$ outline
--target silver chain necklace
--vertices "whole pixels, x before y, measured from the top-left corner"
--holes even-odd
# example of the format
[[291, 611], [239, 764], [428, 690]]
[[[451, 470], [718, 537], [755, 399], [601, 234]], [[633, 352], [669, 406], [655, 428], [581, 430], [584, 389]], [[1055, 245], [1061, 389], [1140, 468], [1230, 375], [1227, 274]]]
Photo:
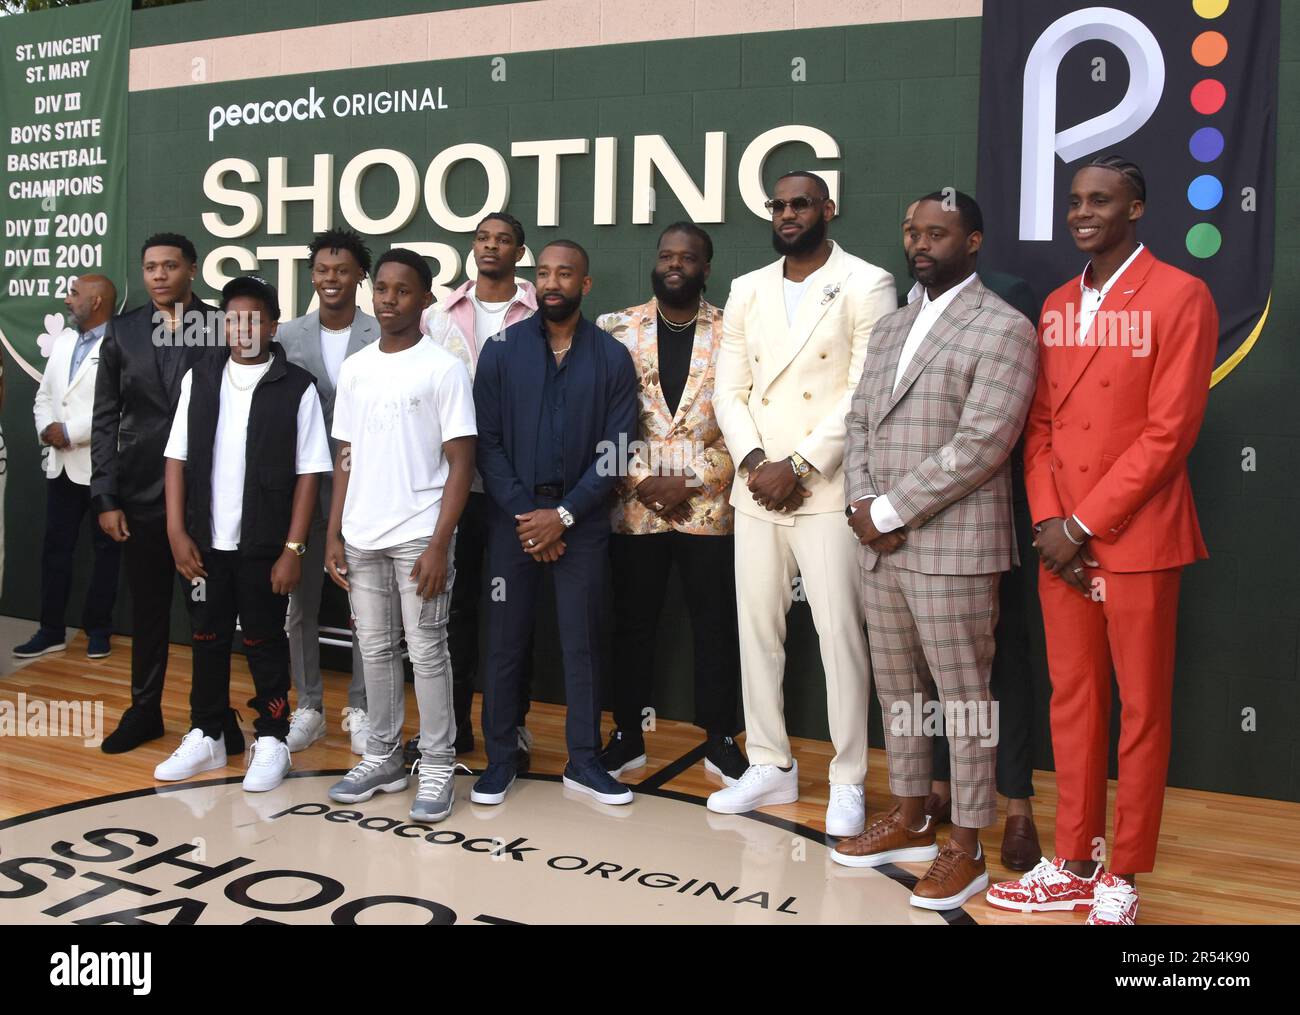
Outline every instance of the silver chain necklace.
[[700, 315], [700, 310], [697, 309], [696, 314], [688, 321], [679, 325], [671, 321], [660, 312], [660, 316], [667, 327], [672, 331], [676, 333], [682, 333], [696, 324]]
[[263, 366], [261, 371], [257, 375], [250, 383], [242, 385], [235, 380], [231, 367], [234, 361], [231, 359], [227, 359], [226, 370], [227, 378], [235, 389], [241, 391], [248, 391], [255, 387], [265, 375], [273, 361], [275, 357], [271, 357]]

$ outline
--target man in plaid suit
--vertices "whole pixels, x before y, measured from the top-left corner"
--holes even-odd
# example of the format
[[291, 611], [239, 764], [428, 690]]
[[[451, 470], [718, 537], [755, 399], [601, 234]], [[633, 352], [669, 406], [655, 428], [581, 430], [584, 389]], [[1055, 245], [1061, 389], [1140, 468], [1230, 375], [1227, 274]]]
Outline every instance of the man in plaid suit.
[[[879, 321], [849, 415], [845, 475], [850, 526], [860, 542], [862, 591], [871, 657], [884, 723], [894, 809], [870, 823], [861, 835], [839, 842], [831, 858], [847, 866], [873, 866], [902, 861], [934, 861], [913, 891], [912, 905], [937, 910], [956, 908], [989, 884], [978, 830], [996, 821], [995, 757], [997, 711], [989, 688], [1000, 575], [1016, 560], [1009, 458], [1025, 422], [1036, 380], [1037, 348], [1034, 326], [979, 281], [975, 263], [982, 240], [982, 214], [972, 198], [952, 191], [929, 195], [917, 205], [909, 229], [911, 272], [926, 289], [922, 298]], [[937, 685], [952, 753], [952, 838], [940, 851], [932, 818], [923, 811], [931, 780], [932, 736], [938, 727], [931, 684]]]

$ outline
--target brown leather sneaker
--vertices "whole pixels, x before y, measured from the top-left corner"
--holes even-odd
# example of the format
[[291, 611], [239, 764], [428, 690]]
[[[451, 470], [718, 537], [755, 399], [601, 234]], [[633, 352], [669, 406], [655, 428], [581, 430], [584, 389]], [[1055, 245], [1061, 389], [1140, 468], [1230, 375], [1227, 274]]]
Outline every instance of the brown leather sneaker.
[[939, 854], [935, 836], [935, 821], [929, 817], [923, 830], [913, 832], [907, 828], [899, 806], [895, 806], [889, 812], [871, 821], [860, 835], [841, 840], [831, 853], [832, 860], [844, 866], [857, 867], [876, 867], [887, 863], [932, 860]]
[[1000, 852], [1002, 866], [1015, 871], [1022, 872], [1032, 869], [1043, 856], [1037, 830], [1031, 817], [1017, 815], [1007, 817]]
[[951, 823], [951, 797], [944, 802], [936, 793], [930, 793], [924, 805], [925, 813], [933, 818], [935, 825]]
[[910, 898], [911, 906], [932, 910], [948, 910], [958, 908], [971, 897], [987, 890], [989, 883], [983, 852], [977, 860], [950, 840], [944, 846], [926, 874], [917, 883]]

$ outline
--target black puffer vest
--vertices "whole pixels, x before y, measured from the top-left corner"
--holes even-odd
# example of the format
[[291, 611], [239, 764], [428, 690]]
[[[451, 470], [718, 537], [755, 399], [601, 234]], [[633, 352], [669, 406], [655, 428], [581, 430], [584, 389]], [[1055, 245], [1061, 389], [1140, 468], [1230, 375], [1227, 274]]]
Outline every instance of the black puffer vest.
[[[252, 556], [279, 556], [288, 537], [296, 479], [297, 415], [301, 397], [315, 379], [309, 372], [289, 362], [282, 346], [272, 341], [270, 348], [274, 360], [254, 391], [248, 420], [240, 543], [240, 552]], [[202, 551], [211, 550], [212, 467], [220, 404], [220, 391], [229, 352], [223, 349], [220, 354], [207, 357], [193, 366], [188, 419], [188, 459], [185, 464], [186, 492], [186, 525], [188, 533]]]

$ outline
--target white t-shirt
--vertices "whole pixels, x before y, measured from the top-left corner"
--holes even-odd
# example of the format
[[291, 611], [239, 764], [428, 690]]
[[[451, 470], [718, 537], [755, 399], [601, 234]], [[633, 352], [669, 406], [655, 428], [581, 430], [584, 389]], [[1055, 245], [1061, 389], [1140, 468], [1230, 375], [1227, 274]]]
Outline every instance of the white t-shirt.
[[809, 285], [812, 275], [800, 282], [794, 282], [788, 279], [784, 279], [784, 294], [787, 320], [787, 324], [792, 326], [797, 314], [799, 306]]
[[[254, 391], [258, 382], [273, 361], [273, 356], [267, 363], [254, 365], [238, 364], [228, 360], [223, 372], [219, 400], [219, 414], [213, 449], [211, 523], [213, 549], [238, 550], [241, 531], [246, 459], [247, 429]], [[297, 438], [295, 468], [297, 474], [330, 472], [333, 468], [320, 401], [315, 385], [310, 385], [300, 399], [297, 414]], [[193, 372], [188, 370], [182, 380], [180, 396], [164, 454], [168, 458], [185, 462], [188, 457], [188, 414]]]
[[475, 314], [475, 332], [476, 346], [481, 351], [486, 341], [502, 331], [507, 311], [511, 304], [521, 298], [522, 294], [517, 287], [516, 293], [512, 298], [505, 301], [492, 303], [482, 301], [471, 291], [470, 298]]
[[336, 331], [328, 330], [322, 326], [320, 330], [322, 356], [328, 376], [332, 385], [337, 387], [338, 377], [342, 363], [346, 356], [352, 329], [350, 324], [347, 328]]
[[443, 442], [477, 434], [471, 381], [464, 362], [425, 335], [414, 346], [401, 352], [385, 353], [375, 341], [346, 359], [341, 369], [333, 419], [332, 437], [350, 444], [350, 472], [342, 519], [344, 542], [358, 549], [383, 549], [432, 536], [438, 521], [442, 493], [449, 471], [442, 449]]

